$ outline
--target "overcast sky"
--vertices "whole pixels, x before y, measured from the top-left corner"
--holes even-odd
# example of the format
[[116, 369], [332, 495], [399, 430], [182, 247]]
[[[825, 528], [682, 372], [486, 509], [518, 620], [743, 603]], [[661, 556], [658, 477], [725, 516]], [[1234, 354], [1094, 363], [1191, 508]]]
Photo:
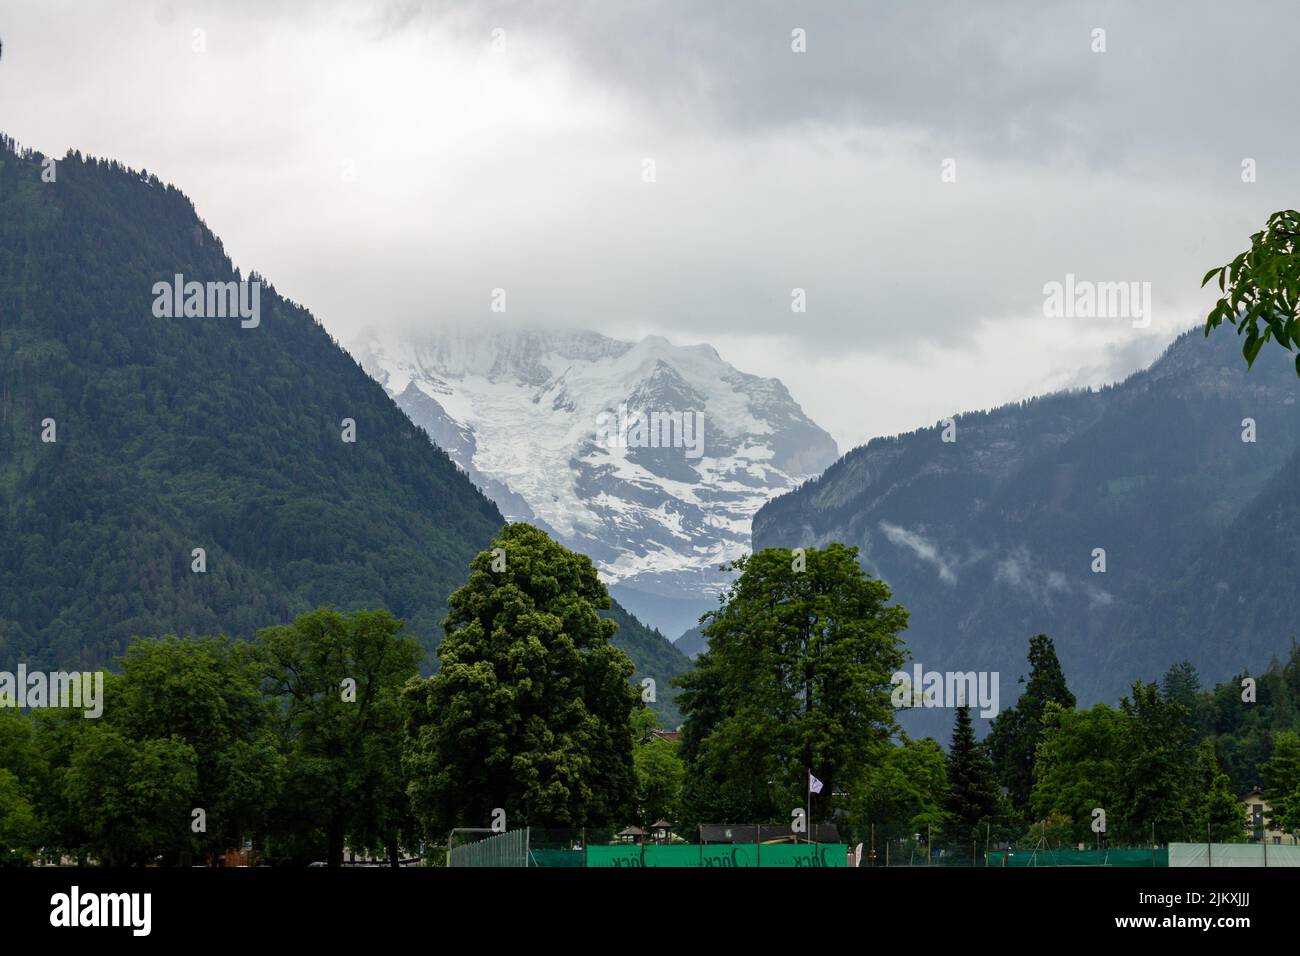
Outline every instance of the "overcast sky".
[[[868, 439], [1059, 387], [1110, 381], [1144, 364], [1213, 302], [1198, 286], [1202, 273], [1241, 250], [1272, 210], [1298, 206], [1300, 142], [1295, 75], [1300, 3], [1279, 2], [1017, 3], [554, 0], [550, 2], [332, 3], [5, 0], [0, 7], [0, 130], [52, 156], [73, 148], [151, 170], [187, 193], [240, 267], [260, 271], [346, 342], [365, 327], [488, 320], [492, 289], [505, 288], [510, 320], [534, 326], [585, 327], [630, 340], [654, 331], [684, 345], [706, 341], [742, 370], [782, 378], [804, 409], [847, 449]], [[1126, 318], [1045, 317], [1044, 285], [1070, 275], [1096, 282], [1151, 282], [1153, 318], [1144, 330]], [[805, 289], [807, 312], [791, 312], [792, 289]], [[793, 30], [805, 30], [807, 52], [792, 51]], [[1257, 181], [1242, 182], [1248, 158]]]

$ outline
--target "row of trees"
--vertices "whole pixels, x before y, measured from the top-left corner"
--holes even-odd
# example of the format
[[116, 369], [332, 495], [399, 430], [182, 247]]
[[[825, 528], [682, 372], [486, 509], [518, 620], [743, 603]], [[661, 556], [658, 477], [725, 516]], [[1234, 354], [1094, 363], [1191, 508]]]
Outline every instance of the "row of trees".
[[[1034, 834], [1065, 842], [1094, 842], [1098, 809], [1109, 842], [1247, 837], [1233, 766], [1258, 769], [1273, 808], [1272, 827], [1300, 831], [1300, 746], [1291, 691], [1300, 687], [1300, 654], [1259, 680], [1260, 697], [1229, 708], [1223, 687], [1204, 693], [1189, 665], [1172, 669], [1160, 685], [1138, 681], [1119, 705], [1078, 710], [1048, 636], [1030, 640], [1028, 677], [1016, 704], [998, 715], [985, 741], [978, 741], [968, 707], [958, 708], [951, 748], [898, 731], [890, 678], [905, 662], [901, 635], [908, 618], [884, 584], [863, 574], [853, 548], [766, 550], [736, 562], [737, 577], [724, 603], [705, 620], [709, 647], [681, 683], [681, 744], [655, 735], [628, 657], [610, 643], [617, 625], [598, 614], [610, 601], [589, 559], [560, 547], [537, 528], [515, 523], [472, 562], [467, 582], [451, 596], [437, 675], [419, 678], [420, 648], [388, 612], [318, 610], [243, 642], [214, 637], [136, 639], [107, 681], [102, 719], [84, 719], [80, 711], [0, 709], [0, 858], [24, 863], [40, 852], [120, 865], [207, 859], [250, 842], [268, 862], [342, 861], [345, 846], [388, 856], [442, 841], [453, 827], [487, 827], [504, 812], [507, 826], [574, 828], [670, 819], [680, 831], [702, 822], [785, 823], [810, 800], [814, 821], [834, 820], [858, 840], [876, 823], [968, 842], [975, 831], [1007, 841]], [[1248, 759], [1245, 739], [1266, 741]], [[810, 798], [810, 776], [822, 785]]]
[[[709, 649], [682, 679], [684, 779], [679, 815], [688, 827], [698, 822], [785, 821], [806, 801], [805, 782], [809, 772], [825, 785], [811, 803], [813, 820], [836, 820], [861, 840], [870, 824], [887, 824], [906, 832], [936, 832], [968, 844], [972, 832], [1004, 840], [1040, 838], [1072, 843], [1190, 840], [1245, 840], [1247, 835], [1240, 776], [1266, 786], [1274, 829], [1300, 832], [1300, 740], [1289, 688], [1300, 685], [1300, 657], [1258, 679], [1260, 697], [1242, 693], [1241, 680], [1204, 694], [1190, 664], [1172, 668], [1161, 684], [1136, 681], [1120, 705], [1078, 710], [1049, 636], [1037, 635], [1029, 642], [1029, 674], [1016, 704], [997, 715], [984, 742], [978, 742], [968, 707], [958, 708], [949, 752], [932, 739], [914, 740], [899, 732], [889, 694], [890, 675], [903, 663], [901, 634], [908, 614], [890, 601], [888, 588], [861, 572], [855, 549], [832, 543], [826, 550], [767, 550], [734, 564], [740, 573], [723, 606], [705, 620]], [[1256, 759], [1242, 759], [1247, 745]]]
[[611, 603], [589, 559], [568, 551], [528, 525], [510, 525], [472, 565], [468, 581], [451, 597], [439, 674], [418, 678], [422, 651], [387, 611], [313, 611], [286, 625], [262, 629], [251, 643], [217, 637], [138, 639], [130, 644], [118, 673], [106, 675], [102, 718], [86, 719], [79, 710], [0, 710], [0, 859], [23, 864], [40, 853], [120, 865], [209, 859], [250, 842], [263, 860], [274, 863], [342, 862], [345, 846], [397, 860], [403, 850], [442, 840], [452, 826], [487, 826], [498, 807], [513, 821], [576, 827], [634, 817], [643, 783], [652, 803], [661, 776], [652, 753], [639, 780], [633, 756], [633, 713], [645, 728], [648, 718], [627, 656], [610, 643], [617, 625], [597, 614]]
[[87, 720], [79, 710], [0, 711], [0, 852], [10, 862], [28, 862], [38, 854], [118, 865], [211, 859], [250, 840], [271, 861], [340, 860], [344, 843], [394, 852], [410, 823], [401, 798], [401, 686], [416, 674], [421, 652], [416, 642], [400, 637], [400, 623], [385, 611], [338, 612], [324, 609], [301, 616], [289, 625], [264, 629], [252, 643], [215, 637], [138, 639], [130, 644], [117, 674], [105, 674], [103, 717]]
[[1090, 840], [1093, 808], [1106, 810], [1109, 833], [1134, 842], [1147, 838], [1231, 841], [1247, 838], [1246, 817], [1239, 798], [1250, 785], [1263, 785], [1271, 811], [1268, 827], [1290, 833], [1300, 832], [1300, 727], [1292, 695], [1300, 685], [1300, 648], [1294, 648], [1288, 666], [1274, 665], [1258, 679], [1242, 675], [1202, 693], [1194, 666], [1185, 662], [1170, 669], [1159, 683], [1138, 680], [1116, 708], [1100, 703], [1087, 710], [1076, 709], [1049, 639], [1041, 634], [1031, 641], [1031, 675], [1017, 704], [996, 719], [986, 742], [1013, 805], [1022, 817], [1048, 823], [1055, 832], [1072, 841]]

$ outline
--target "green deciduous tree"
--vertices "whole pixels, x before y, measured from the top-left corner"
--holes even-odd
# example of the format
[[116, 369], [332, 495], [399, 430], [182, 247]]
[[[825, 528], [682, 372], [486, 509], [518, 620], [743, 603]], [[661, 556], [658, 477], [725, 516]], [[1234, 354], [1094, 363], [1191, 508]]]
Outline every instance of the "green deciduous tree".
[[1158, 839], [1169, 840], [1185, 839], [1193, 835], [1194, 751], [1185, 708], [1162, 697], [1156, 684], [1138, 680], [1133, 684], [1131, 696], [1121, 699], [1120, 709], [1128, 719], [1125, 727], [1119, 813], [1109, 815], [1111, 820], [1119, 817], [1123, 835], [1134, 841], [1149, 839], [1153, 828]]
[[680, 810], [680, 800], [685, 771], [678, 742], [655, 737], [651, 732], [655, 724], [655, 715], [649, 709], [635, 712], [633, 722], [636, 742], [632, 753], [637, 781], [637, 815], [642, 826], [648, 826], [662, 819], [676, 823]]
[[1109, 817], [1120, 816], [1124, 750], [1128, 718], [1124, 713], [1102, 704], [1080, 712], [1050, 702], [1042, 718], [1043, 734], [1037, 749], [1031, 807], [1037, 820], [1058, 818], [1066, 822], [1070, 843], [1092, 842], [1092, 813], [1095, 808], [1102, 808]]
[[29, 864], [35, 857], [39, 846], [40, 826], [35, 809], [20, 785], [18, 777], [8, 769], [0, 768], [0, 866]]
[[122, 676], [113, 683], [114, 697], [104, 719], [131, 739], [176, 738], [189, 745], [196, 757], [197, 785], [190, 798], [193, 807], [204, 810], [204, 828], [189, 827], [193, 849], [215, 861], [221, 850], [240, 847], [246, 838], [261, 833], [281, 784], [284, 762], [277, 748], [268, 706], [260, 692], [261, 671], [249, 644], [216, 637], [183, 638], [168, 636], [131, 642], [122, 660]]
[[133, 739], [103, 723], [90, 728], [79, 741], [68, 769], [66, 784], [68, 799], [77, 809], [86, 832], [88, 853], [104, 865], [144, 865], [176, 857], [190, 846], [192, 798], [198, 784], [197, 759], [194, 749], [178, 738]]
[[1194, 826], [1196, 834], [1211, 842], [1242, 842], [1246, 835], [1247, 819], [1241, 804], [1233, 793], [1228, 776], [1222, 770], [1211, 741], [1205, 740], [1198, 746], [1196, 775], [1198, 790], [1194, 803]]
[[260, 630], [255, 644], [265, 675], [265, 689], [276, 702], [284, 760], [284, 790], [272, 827], [282, 854], [298, 858], [305, 850], [323, 854], [330, 866], [341, 866], [346, 838], [352, 836], [358, 845], [383, 846], [395, 856], [408, 815], [401, 755], [403, 716], [401, 688], [417, 675], [422, 653], [416, 641], [401, 636], [402, 623], [383, 610], [342, 613], [325, 608], [297, 617], [291, 624]]
[[1286, 808], [1285, 814], [1281, 815], [1274, 813], [1279, 829], [1292, 834], [1300, 834], [1300, 784], [1289, 794], [1284, 797], [1283, 804]]
[[1293, 731], [1281, 731], [1274, 735], [1271, 757], [1262, 767], [1266, 801], [1271, 811], [1268, 823], [1269, 828], [1292, 832], [1300, 831], [1300, 801], [1295, 800], [1300, 793], [1300, 734]]
[[632, 756], [631, 714], [641, 703], [629, 681], [634, 666], [611, 642], [618, 626], [597, 614], [611, 603], [590, 559], [561, 547], [536, 527], [512, 523], [471, 564], [469, 580], [450, 597], [438, 674], [407, 689], [408, 735], [406, 755], [414, 810], [426, 835], [436, 840], [455, 826], [488, 826], [495, 807], [506, 810], [508, 825], [571, 827], [605, 824], [629, 818], [633, 811], [637, 786]]
[[889, 748], [879, 763], [867, 770], [854, 803], [854, 816], [860, 825], [872, 824], [903, 827], [908, 832], [920, 832], [931, 826], [940, 827], [944, 823], [948, 791], [947, 762], [941, 746], [932, 738], [913, 739], [904, 735], [899, 746]]
[[709, 651], [699, 657], [695, 671], [678, 680], [686, 689], [678, 703], [687, 715], [684, 755], [688, 762], [687, 817], [693, 821], [789, 821], [792, 809], [804, 804], [809, 771], [824, 783], [821, 795], [813, 800], [813, 819], [827, 818], [838, 806], [837, 789], [855, 785], [883, 751], [896, 724], [889, 694], [890, 676], [903, 664], [900, 633], [906, 626], [907, 611], [889, 602], [888, 587], [862, 573], [855, 549], [836, 543], [823, 550], [768, 549], [732, 563], [739, 576], [729, 590], [725, 606], [705, 617]]
[[[1289, 352], [1300, 342], [1300, 211], [1283, 210], [1271, 214], [1264, 229], [1252, 235], [1250, 247], [1226, 264], [1209, 270], [1203, 278], [1202, 287], [1216, 279], [1222, 294], [1207, 317], [1205, 331], [1206, 337], [1225, 320], [1237, 326], [1238, 334], [1243, 336], [1243, 354], [1249, 367], [1270, 338]], [[1300, 356], [1296, 357], [1296, 370], [1300, 376]]]
[[[55, 860], [66, 855], [84, 863], [88, 859], [90, 838], [79, 807], [68, 784], [74, 755], [87, 737], [97, 731], [103, 718], [87, 720], [79, 710], [58, 708], [31, 712], [29, 716], [32, 738], [43, 763], [35, 777], [39, 782], [33, 800], [41, 820], [43, 845], [47, 857]], [[106, 682], [105, 693], [111, 692], [111, 683]]]
[[40, 813], [42, 799], [48, 783], [48, 758], [41, 751], [35, 733], [34, 721], [27, 716], [7, 706], [0, 706], [0, 866], [31, 863], [43, 842], [44, 828]]

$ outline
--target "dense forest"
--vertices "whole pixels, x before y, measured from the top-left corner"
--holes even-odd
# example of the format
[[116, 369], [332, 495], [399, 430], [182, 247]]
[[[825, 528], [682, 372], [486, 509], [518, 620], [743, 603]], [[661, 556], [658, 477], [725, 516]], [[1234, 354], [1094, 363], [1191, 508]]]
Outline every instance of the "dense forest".
[[767, 549], [736, 564], [742, 573], [722, 609], [707, 618], [702, 631], [709, 645], [683, 683], [682, 787], [676, 809], [688, 826], [722, 820], [776, 822], [806, 801], [814, 822], [833, 821], [852, 838], [926, 861], [933, 852], [970, 864], [992, 848], [1148, 847], [1177, 842], [1243, 842], [1263, 836], [1249, 827], [1242, 797], [1257, 786], [1265, 793], [1268, 829], [1300, 836], [1300, 645], [1292, 645], [1288, 659], [1206, 689], [1190, 661], [1172, 666], [1158, 682], [1130, 674], [1128, 690], [1114, 701], [1081, 707], [1049, 635], [1029, 638], [1028, 667], [1017, 701], [997, 714], [984, 741], [977, 739], [970, 702], [948, 700], [934, 708], [952, 727], [949, 747], [901, 732], [897, 719], [920, 701], [890, 697], [891, 673], [903, 658], [902, 631], [909, 617], [884, 584], [863, 575], [855, 551], [835, 542], [826, 549]]
[[665, 777], [640, 744], [658, 719], [633, 681], [634, 663], [613, 641], [620, 625], [603, 615], [611, 601], [589, 558], [559, 546], [540, 530], [518, 522], [505, 527], [466, 569], [464, 583], [451, 594], [437, 674], [419, 677], [422, 649], [388, 611], [317, 609], [258, 631], [252, 642], [220, 636], [135, 638], [93, 698], [49, 699], [27, 709], [26, 684], [15, 691], [12, 676], [0, 672], [0, 866], [67, 860], [113, 865], [219, 863], [230, 852], [267, 864], [342, 863], [345, 847], [398, 861], [415, 855], [431, 863], [451, 827], [487, 825], [502, 810], [518, 822], [567, 827], [601, 826], [658, 810]]
[[1300, 646], [1264, 671], [1203, 690], [1191, 664], [1175, 665], [1159, 683], [1136, 680], [1117, 704], [1079, 708], [1049, 636], [1031, 638], [1024, 691], [979, 742], [967, 706], [945, 709], [955, 720], [950, 748], [899, 732], [889, 678], [905, 654], [900, 635], [908, 614], [842, 544], [805, 553], [806, 567], [778, 548], [741, 560], [728, 600], [704, 625], [711, 643], [694, 671], [679, 678], [687, 717], [681, 740], [650, 733], [658, 721], [629, 682], [633, 662], [610, 642], [617, 626], [597, 613], [610, 601], [589, 559], [553, 543], [539, 528], [508, 525], [474, 561], [452, 597], [439, 673], [418, 677], [421, 649], [389, 612], [316, 610], [258, 632], [252, 642], [209, 636], [136, 639], [106, 679], [99, 720], [61, 707], [0, 708], [0, 865], [69, 859], [117, 866], [243, 860], [272, 865], [341, 864], [346, 847], [397, 862], [414, 856], [436, 865], [452, 827], [481, 827], [503, 812], [507, 824], [607, 841], [626, 824], [668, 819], [679, 835], [721, 820], [783, 825], [807, 803], [815, 823], [833, 822], [842, 837], [871, 845], [872, 864], [928, 861], [971, 865], [997, 849], [1152, 848], [1174, 842], [1244, 842], [1257, 838], [1240, 801], [1250, 787], [1265, 788], [1269, 829], [1300, 835]]

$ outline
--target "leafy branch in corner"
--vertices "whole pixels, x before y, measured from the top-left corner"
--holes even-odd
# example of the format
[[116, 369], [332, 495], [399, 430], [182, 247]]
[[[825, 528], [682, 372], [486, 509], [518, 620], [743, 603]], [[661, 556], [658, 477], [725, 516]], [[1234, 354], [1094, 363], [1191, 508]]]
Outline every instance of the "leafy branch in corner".
[[[1243, 354], [1250, 368], [1266, 342], [1271, 338], [1288, 351], [1300, 344], [1300, 249], [1296, 246], [1300, 235], [1300, 211], [1282, 210], [1272, 214], [1263, 230], [1251, 235], [1251, 247], [1225, 265], [1208, 270], [1202, 281], [1202, 288], [1217, 276], [1221, 296], [1207, 317], [1205, 332], [1206, 337], [1226, 319], [1244, 335]], [[1296, 356], [1296, 370], [1300, 376], [1300, 355]]]

